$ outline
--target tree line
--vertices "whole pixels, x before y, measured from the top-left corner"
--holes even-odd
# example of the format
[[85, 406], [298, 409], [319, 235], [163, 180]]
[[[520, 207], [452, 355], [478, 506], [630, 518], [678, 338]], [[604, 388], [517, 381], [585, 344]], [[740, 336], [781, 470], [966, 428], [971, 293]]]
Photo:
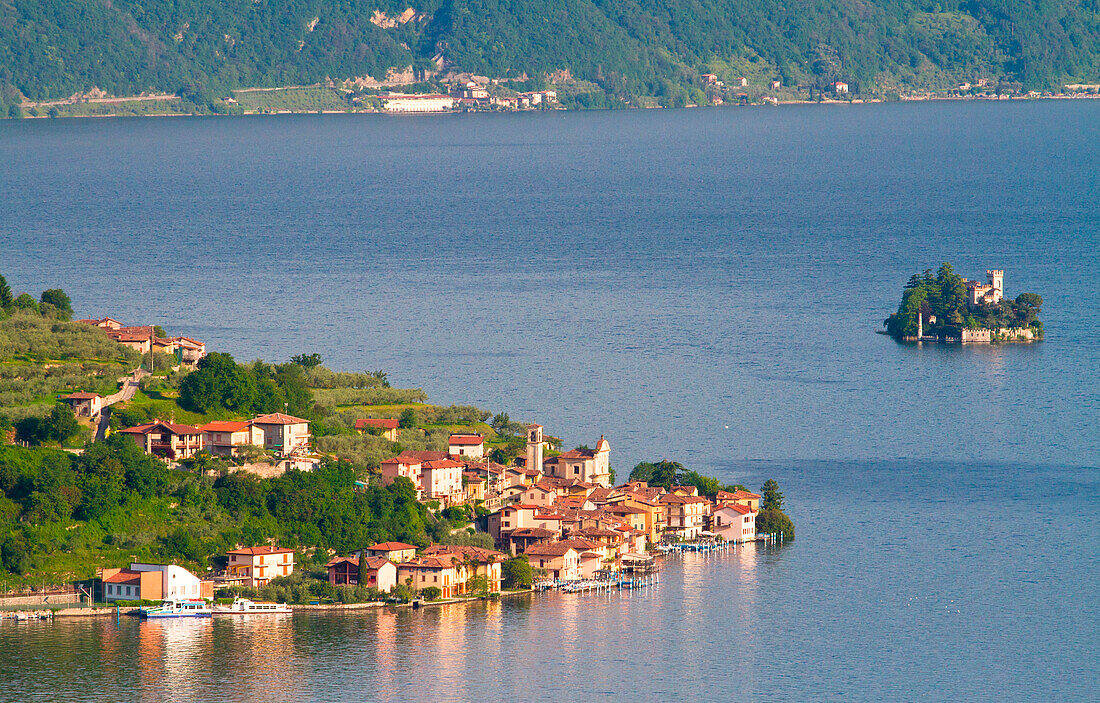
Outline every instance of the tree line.
[[53, 450], [0, 445], [0, 563], [11, 574], [43, 569], [58, 552], [67, 553], [79, 578], [87, 578], [106, 554], [121, 559], [177, 560], [205, 571], [211, 558], [237, 546], [276, 542], [305, 551], [320, 550], [323, 558], [329, 548], [342, 555], [376, 542], [397, 540], [421, 546], [446, 538], [456, 522], [466, 523], [467, 516], [452, 516], [455, 520], [437, 519], [416, 498], [415, 488], [406, 478], [387, 486], [356, 483], [368, 471], [348, 461], [326, 460], [313, 472], [290, 471], [278, 477], [264, 479], [241, 471], [216, 478], [168, 468], [162, 461], [145, 454], [130, 437], [115, 435], [89, 445], [80, 456]]
[[638, 96], [655, 96], [666, 106], [700, 98], [698, 77], [713, 61], [755, 70], [790, 85], [803, 84], [819, 91], [837, 79], [847, 81], [857, 91], [881, 83], [918, 88], [953, 86], [982, 76], [1029, 88], [1056, 88], [1066, 82], [1096, 82], [1100, 71], [1100, 16], [1092, 3], [1030, 3], [1023, 0], [984, 0], [978, 3], [872, 0], [855, 12], [838, 0], [793, 5], [779, 0], [602, 0], [426, 0], [416, 4], [417, 19], [388, 29], [371, 22], [376, 9], [395, 16], [409, 4], [392, 0], [365, 4], [334, 0], [286, 0], [279, 2], [184, 0], [20, 0], [0, 7], [0, 116], [21, 116], [21, 99], [58, 99], [96, 87], [118, 96], [150, 91], [176, 93], [192, 110], [225, 110], [218, 98], [234, 88], [296, 85], [368, 75], [382, 79], [390, 68], [433, 70], [440, 57], [449, 67], [496, 77], [530, 79], [567, 68], [575, 78], [597, 85], [599, 90], [569, 97], [578, 105], [605, 107], [625, 104]]

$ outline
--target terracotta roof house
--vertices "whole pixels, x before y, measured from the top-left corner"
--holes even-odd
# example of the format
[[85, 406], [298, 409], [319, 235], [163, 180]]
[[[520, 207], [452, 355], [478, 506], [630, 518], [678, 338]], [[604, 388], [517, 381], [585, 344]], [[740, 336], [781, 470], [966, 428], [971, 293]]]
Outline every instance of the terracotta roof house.
[[[385, 557], [366, 557], [365, 581], [362, 585], [375, 588], [382, 592], [390, 592], [397, 585], [397, 565]], [[329, 561], [326, 565], [329, 582], [335, 585], [360, 585], [360, 557], [337, 557]]]
[[204, 448], [202, 430], [193, 426], [171, 423], [155, 420], [154, 422], [120, 430], [118, 431], [129, 436], [147, 453], [171, 460], [177, 460], [193, 456]]
[[450, 458], [438, 460], [426, 460], [421, 465], [421, 484], [423, 492], [425, 498], [440, 500], [446, 505], [460, 503], [463, 497], [462, 474], [465, 464]]
[[85, 417], [94, 418], [98, 416], [104, 406], [104, 398], [100, 394], [80, 391], [61, 397], [61, 400], [72, 407], [74, 414], [79, 417], [81, 416]]
[[509, 551], [514, 555], [520, 553], [525, 553], [532, 545], [553, 542], [560, 534], [548, 529], [533, 527], [526, 527], [513, 530], [507, 537]]
[[545, 571], [548, 577], [558, 580], [575, 580], [580, 578], [579, 565], [579, 552], [574, 547], [559, 543], [534, 544], [524, 553], [532, 567]]
[[191, 366], [195, 366], [206, 354], [205, 343], [191, 338], [180, 336], [172, 337], [168, 340], [175, 345], [177, 353], [181, 363]]
[[484, 456], [484, 438], [478, 434], [452, 434], [449, 439], [448, 445], [450, 454], [456, 456], [475, 458], [480, 458]]
[[354, 427], [360, 434], [373, 430], [381, 436], [386, 439], [394, 442], [398, 441], [400, 432], [398, 419], [386, 418], [364, 418], [356, 420]]
[[293, 453], [308, 450], [311, 437], [308, 420], [281, 413], [271, 413], [251, 419], [252, 426], [259, 429], [262, 433], [264, 448], [282, 456], [287, 456]]
[[741, 542], [755, 540], [756, 534], [755, 522], [756, 512], [748, 506], [736, 503], [730, 503], [716, 507], [713, 511], [710, 520], [710, 529], [728, 542]]
[[384, 557], [396, 563], [400, 563], [415, 558], [417, 549], [417, 546], [399, 542], [391, 541], [372, 545], [363, 550], [369, 556], [380, 557]]
[[100, 570], [98, 588], [101, 588], [100, 595], [104, 601], [148, 599], [148, 600], [213, 598], [213, 581], [200, 579], [181, 566], [133, 562], [128, 569], [110, 568]]
[[262, 432], [248, 421], [211, 421], [199, 427], [203, 434], [205, 449], [213, 455], [226, 456], [236, 456], [241, 446], [262, 444], [263, 438]]
[[264, 545], [253, 547], [241, 548], [227, 551], [228, 561], [226, 577], [250, 588], [263, 587], [274, 577], [290, 575], [294, 570], [294, 550]]
[[666, 533], [670, 534], [684, 540], [692, 540], [698, 537], [703, 528], [705, 518], [709, 513], [710, 502], [706, 499], [701, 497], [672, 494], [666, 494], [659, 499], [666, 510]]

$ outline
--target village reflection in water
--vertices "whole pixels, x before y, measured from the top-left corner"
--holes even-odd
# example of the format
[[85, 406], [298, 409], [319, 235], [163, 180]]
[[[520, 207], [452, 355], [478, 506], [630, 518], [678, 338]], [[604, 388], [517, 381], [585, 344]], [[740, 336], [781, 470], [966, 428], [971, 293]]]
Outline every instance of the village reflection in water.
[[[621, 689], [621, 672], [644, 658], [659, 660], [667, 649], [693, 651], [714, 630], [750, 632], [754, 626], [758, 549], [752, 546], [718, 555], [686, 555], [666, 558], [660, 584], [634, 590], [597, 593], [535, 593], [417, 609], [385, 607], [341, 610], [309, 610], [283, 615], [142, 621], [130, 617], [60, 621], [22, 628], [21, 644], [38, 653], [36, 662], [20, 675], [25, 690], [47, 696], [50, 690], [85, 690], [92, 699], [152, 701], [447, 700], [509, 697], [526, 700], [569, 696], [571, 691]], [[714, 664], [680, 660], [677, 675], [691, 676]], [[674, 677], [665, 686], [672, 691], [678, 685]], [[545, 679], [547, 670], [555, 672], [554, 681]]]

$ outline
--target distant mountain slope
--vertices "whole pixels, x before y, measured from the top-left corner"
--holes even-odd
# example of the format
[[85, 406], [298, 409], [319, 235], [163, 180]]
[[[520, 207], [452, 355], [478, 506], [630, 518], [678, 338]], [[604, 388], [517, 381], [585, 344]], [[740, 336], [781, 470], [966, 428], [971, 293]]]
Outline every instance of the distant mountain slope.
[[960, 81], [983, 77], [1020, 82], [1025, 88], [1054, 88], [1068, 81], [1098, 82], [1100, 71], [1100, 0], [941, 0], [549, 0], [417, 0], [415, 17], [394, 21], [409, 5], [405, 2], [341, 0], [0, 0], [0, 102], [15, 100], [15, 90], [34, 100], [63, 97], [95, 87], [114, 94], [177, 90], [192, 85], [220, 92], [232, 87], [286, 85], [367, 75], [382, 77], [390, 67], [426, 66], [441, 54], [449, 66], [491, 76], [539, 76], [564, 69], [618, 97], [677, 95], [707, 70], [820, 86], [841, 79], [863, 92], [914, 89], [947, 89]]

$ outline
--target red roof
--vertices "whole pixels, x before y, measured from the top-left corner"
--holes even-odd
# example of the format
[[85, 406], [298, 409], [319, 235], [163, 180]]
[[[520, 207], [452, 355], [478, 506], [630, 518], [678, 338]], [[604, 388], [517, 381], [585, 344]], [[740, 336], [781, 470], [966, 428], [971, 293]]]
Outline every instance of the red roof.
[[424, 461], [422, 464], [422, 468], [426, 470], [435, 470], [451, 468], [460, 468], [465, 467], [464, 463], [449, 459], [444, 459], [440, 460], [434, 460]]
[[405, 543], [393, 541], [381, 543], [365, 548], [369, 551], [400, 551], [412, 549], [413, 550], [418, 548], [414, 545], [410, 545]]
[[520, 538], [524, 537], [541, 538], [550, 537], [557, 533], [544, 528], [530, 527], [524, 527], [513, 530], [509, 535], [510, 538]]
[[75, 392], [66, 396], [62, 396], [64, 400], [87, 400], [102, 397], [97, 393], [86, 392], [80, 391], [82, 392]]
[[194, 435], [203, 433], [200, 429], [192, 426], [156, 421], [120, 430], [118, 432], [144, 435], [149, 433], [158, 427], [163, 428], [174, 434], [181, 435], [189, 434]]
[[567, 451], [558, 455], [558, 458], [567, 459], [589, 459], [595, 457], [595, 451], [590, 449], [586, 450], [578, 450], [573, 450]]
[[729, 509], [743, 515], [752, 513], [753, 511], [747, 506], [742, 505], [738, 504], [725, 504], [727, 505], [720, 506], [717, 510], [725, 509]]
[[285, 425], [307, 423], [309, 421], [282, 413], [271, 413], [256, 417], [251, 421], [255, 424], [264, 424]]
[[456, 434], [450, 436], [449, 441], [449, 445], [461, 445], [466, 446], [471, 445], [476, 446], [484, 443], [484, 438], [480, 435]]
[[369, 427], [376, 427], [390, 430], [399, 428], [399, 420], [386, 418], [366, 418], [364, 419], [357, 419], [355, 423], [355, 429], [360, 430]]
[[116, 329], [106, 329], [108, 336], [115, 338], [123, 336], [134, 337], [146, 340], [155, 334], [152, 326], [124, 326]]
[[121, 569], [118, 573], [103, 579], [103, 583], [139, 584], [140, 584], [140, 574], [143, 572], [127, 569]]
[[570, 549], [574, 549], [572, 546], [560, 543], [553, 543], [551, 544], [538, 544], [530, 546], [524, 553], [527, 555], [542, 556], [564, 556]]
[[211, 421], [199, 427], [199, 429], [205, 432], [238, 432], [247, 430], [251, 424], [246, 421]]
[[425, 461], [447, 459], [451, 456], [447, 451], [424, 450], [405, 450], [387, 462], [395, 462], [403, 464], [419, 464]]
[[190, 346], [203, 348], [206, 346], [203, 342], [189, 338], [180, 336], [170, 338], [170, 341], [174, 341], [182, 344], [185, 346], [192, 345]]
[[226, 554], [241, 555], [260, 555], [271, 554], [294, 553], [294, 549], [272, 547], [274, 546], [263, 545], [255, 547], [241, 548], [227, 551]]
[[501, 512], [516, 510], [538, 510], [539, 506], [534, 505], [526, 504], [515, 503], [501, 508]]

